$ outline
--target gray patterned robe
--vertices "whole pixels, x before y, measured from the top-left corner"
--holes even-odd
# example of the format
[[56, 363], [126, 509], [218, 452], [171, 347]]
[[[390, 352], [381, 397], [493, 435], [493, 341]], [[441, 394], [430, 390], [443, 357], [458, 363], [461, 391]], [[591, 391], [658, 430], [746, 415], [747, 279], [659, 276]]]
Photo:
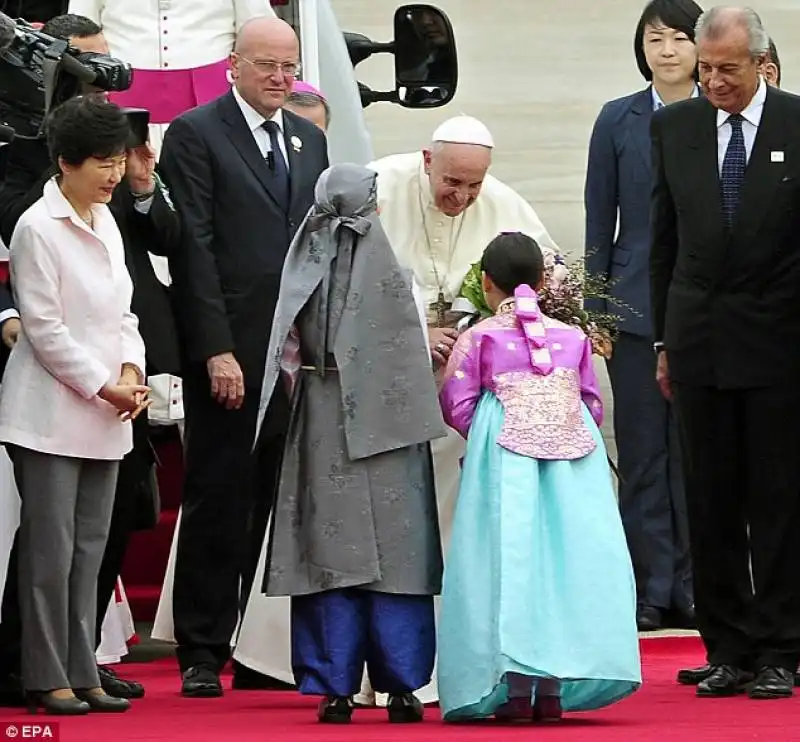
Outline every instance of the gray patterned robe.
[[429, 441], [445, 436], [430, 359], [412, 292], [411, 275], [399, 267], [377, 216], [375, 173], [354, 165], [337, 165], [323, 173], [317, 186], [316, 203], [294, 241], [287, 257], [266, 366], [259, 425], [276, 383], [280, 383], [283, 353], [292, 326], [299, 334], [302, 367], [293, 390], [291, 421], [271, 530], [270, 545], [263, 588], [268, 595], [305, 595], [331, 589], [356, 587], [388, 593], [434, 595], [441, 589], [442, 561]]

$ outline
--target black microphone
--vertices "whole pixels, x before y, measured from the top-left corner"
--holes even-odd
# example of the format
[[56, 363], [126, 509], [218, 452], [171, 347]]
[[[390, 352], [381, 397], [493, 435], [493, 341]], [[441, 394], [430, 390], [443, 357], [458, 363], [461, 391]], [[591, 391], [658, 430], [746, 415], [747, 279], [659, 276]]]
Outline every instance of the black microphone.
[[14, 42], [16, 37], [16, 22], [9, 16], [4, 13], [0, 12], [0, 52], [4, 51], [10, 47]]
[[274, 153], [270, 150], [267, 154], [267, 163], [270, 170], [275, 171], [275, 158]]
[[0, 144], [8, 144], [14, 141], [16, 134], [15, 129], [12, 127], [4, 124], [0, 124]]
[[97, 75], [93, 70], [86, 66], [76, 59], [68, 54], [64, 54], [61, 58], [61, 64], [64, 71], [72, 75], [81, 82], [90, 85], [96, 81]]

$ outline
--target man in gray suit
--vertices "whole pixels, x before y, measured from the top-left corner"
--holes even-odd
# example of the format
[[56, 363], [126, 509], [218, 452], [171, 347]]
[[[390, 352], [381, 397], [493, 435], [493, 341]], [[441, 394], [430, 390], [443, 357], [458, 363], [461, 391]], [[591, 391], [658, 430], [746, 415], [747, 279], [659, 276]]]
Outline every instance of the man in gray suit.
[[589, 307], [622, 315], [621, 331], [608, 366], [614, 398], [614, 425], [619, 457], [620, 483], [619, 490], [620, 508], [636, 575], [638, 604], [637, 620], [640, 631], [657, 630], [667, 621], [681, 627], [693, 622], [693, 599], [686, 513], [675, 421], [671, 406], [661, 395], [654, 378], [656, 358], [652, 348], [648, 265], [650, 232], [649, 223], [651, 170], [649, 125], [654, 110], [697, 94], [694, 25], [702, 10], [691, 0], [653, 0], [644, 10], [635, 33], [634, 48], [639, 69], [650, 85], [637, 93], [606, 103], [599, 115], [591, 138], [585, 193], [587, 270], [610, 276], [612, 292], [628, 309], [602, 303]]

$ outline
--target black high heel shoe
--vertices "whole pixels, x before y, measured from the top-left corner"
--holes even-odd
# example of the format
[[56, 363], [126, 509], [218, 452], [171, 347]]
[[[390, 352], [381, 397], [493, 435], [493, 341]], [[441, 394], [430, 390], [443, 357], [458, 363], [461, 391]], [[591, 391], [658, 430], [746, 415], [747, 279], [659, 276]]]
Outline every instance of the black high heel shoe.
[[47, 714], [68, 716], [73, 715], [84, 715], [89, 713], [90, 709], [89, 704], [74, 696], [72, 697], [60, 698], [55, 696], [51, 693], [39, 692], [26, 692], [26, 703], [29, 713], [36, 714], [40, 708], [43, 708]]
[[74, 690], [76, 697], [86, 704], [91, 711], [109, 713], [119, 713], [127, 711], [132, 706], [128, 699], [112, 697], [104, 692], [95, 692], [84, 690]]

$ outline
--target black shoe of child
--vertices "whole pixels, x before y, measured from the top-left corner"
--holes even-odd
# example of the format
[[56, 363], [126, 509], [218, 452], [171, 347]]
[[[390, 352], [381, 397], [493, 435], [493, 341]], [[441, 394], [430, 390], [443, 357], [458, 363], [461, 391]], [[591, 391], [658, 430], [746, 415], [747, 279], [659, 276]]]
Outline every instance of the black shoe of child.
[[329, 696], [321, 701], [318, 708], [318, 719], [320, 723], [339, 724], [343, 724], [350, 723], [353, 711], [353, 701], [348, 697], [341, 697]]
[[399, 695], [390, 695], [387, 705], [389, 721], [392, 723], [414, 723], [423, 721], [424, 715], [424, 708], [421, 702], [411, 693], [406, 693]]

